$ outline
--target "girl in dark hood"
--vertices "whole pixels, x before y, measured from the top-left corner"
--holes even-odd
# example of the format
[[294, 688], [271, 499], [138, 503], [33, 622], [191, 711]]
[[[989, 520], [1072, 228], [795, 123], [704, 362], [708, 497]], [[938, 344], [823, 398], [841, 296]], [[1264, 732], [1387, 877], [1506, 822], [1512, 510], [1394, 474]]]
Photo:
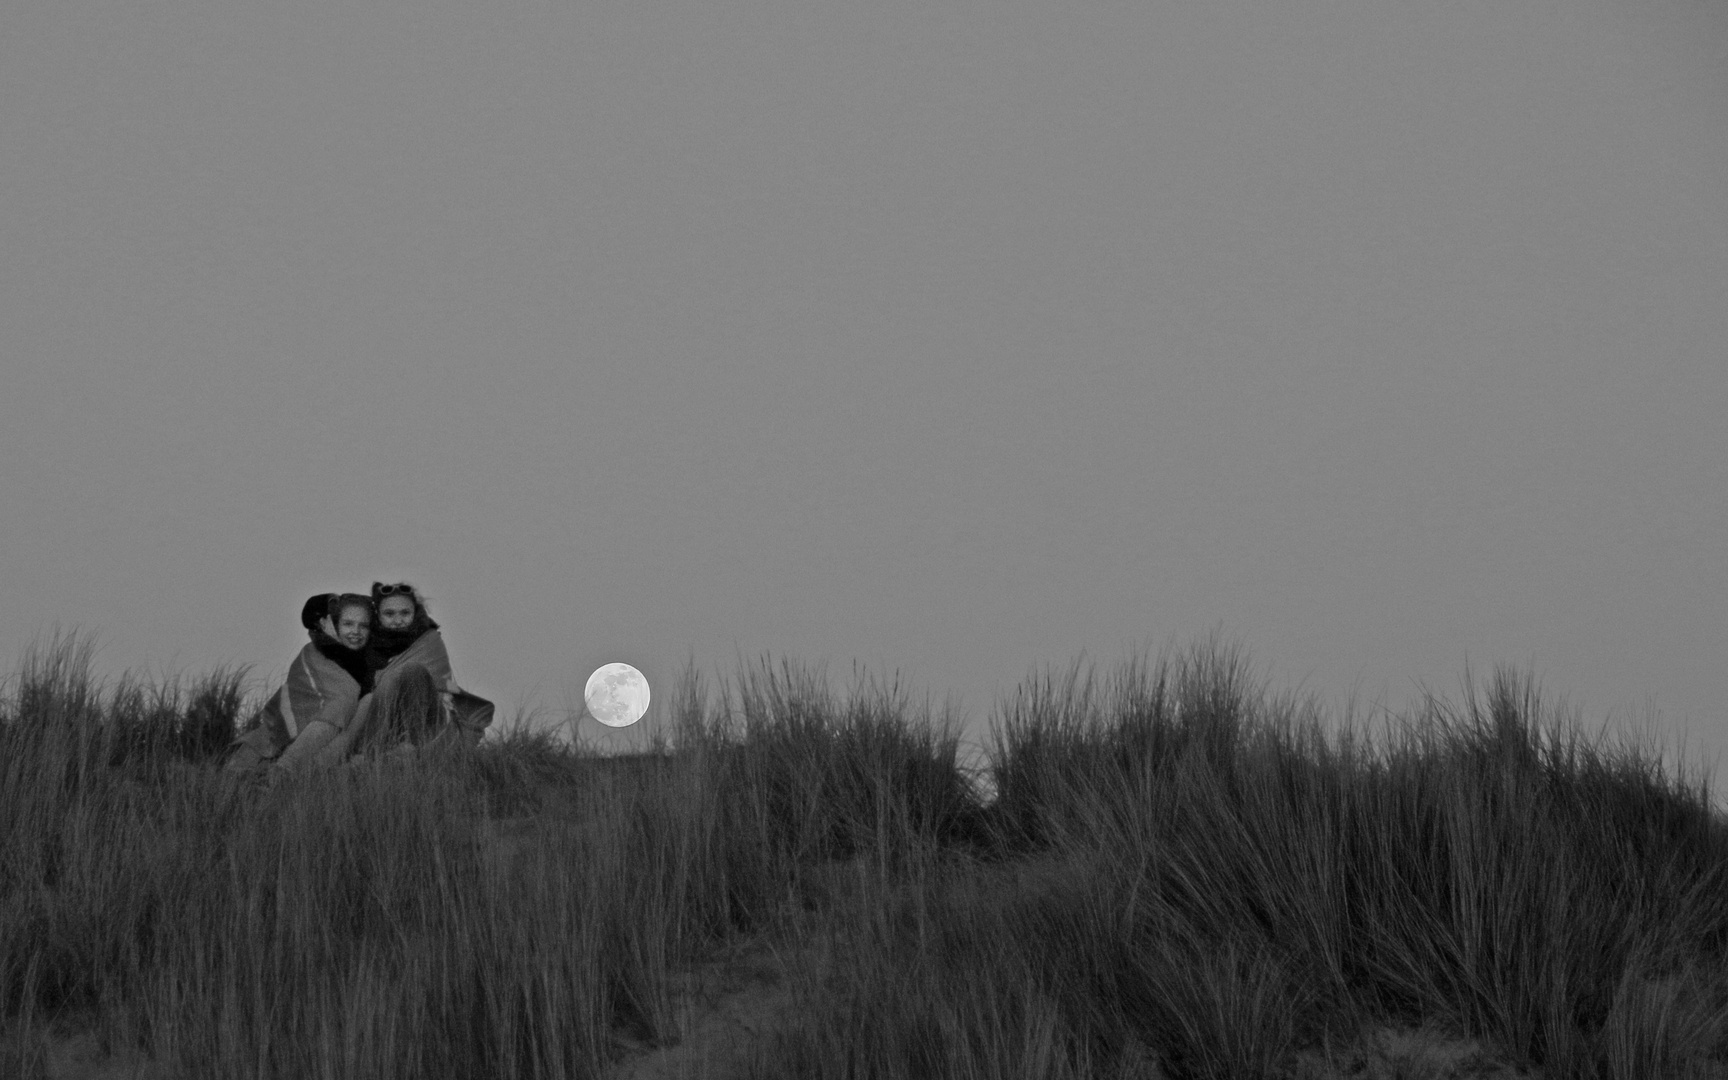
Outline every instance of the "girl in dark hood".
[[369, 641], [373, 611], [370, 598], [360, 594], [317, 594], [302, 605], [301, 622], [311, 639], [292, 663], [282, 686], [272, 695], [258, 715], [257, 723], [234, 740], [226, 767], [242, 773], [274, 760], [278, 765], [292, 765], [311, 756], [348, 727], [358, 711], [360, 701], [373, 687], [373, 673], [364, 650]]
[[361, 695], [370, 693], [373, 687], [373, 672], [376, 666], [371, 660], [368, 648], [375, 634], [374, 625], [377, 621], [371, 598], [360, 594], [330, 594], [318, 594], [308, 599], [302, 610], [301, 621], [308, 631], [313, 647], [353, 677], [359, 685]]

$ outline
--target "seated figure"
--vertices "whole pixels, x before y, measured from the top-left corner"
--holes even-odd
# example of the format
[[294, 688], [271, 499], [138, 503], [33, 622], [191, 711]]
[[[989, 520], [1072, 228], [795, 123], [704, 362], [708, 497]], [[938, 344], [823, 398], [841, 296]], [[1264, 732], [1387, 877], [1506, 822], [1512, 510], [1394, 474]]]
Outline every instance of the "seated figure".
[[239, 735], [231, 745], [225, 766], [230, 771], [245, 772], [273, 762], [293, 761], [311, 755], [351, 725], [362, 697], [373, 689], [373, 671], [364, 650], [370, 639], [373, 609], [369, 596], [331, 593], [312, 596], [303, 606], [301, 620], [311, 639], [292, 662], [283, 685], [268, 699], [255, 725]]

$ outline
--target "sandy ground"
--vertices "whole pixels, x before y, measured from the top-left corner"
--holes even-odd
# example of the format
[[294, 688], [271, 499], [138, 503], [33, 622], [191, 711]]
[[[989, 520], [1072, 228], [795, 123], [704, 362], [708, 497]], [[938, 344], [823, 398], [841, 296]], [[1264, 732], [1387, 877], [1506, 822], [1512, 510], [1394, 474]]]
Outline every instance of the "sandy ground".
[[609, 1074], [609, 1080], [669, 1080], [673, 1078], [721, 1078], [742, 1075], [752, 1050], [795, 1015], [795, 979], [819, 976], [822, 962], [811, 950], [795, 951], [791, 946], [762, 943], [723, 959], [706, 963], [680, 975], [676, 996], [682, 1012], [678, 1022], [682, 1037], [670, 1046], [634, 1048]]
[[[776, 1031], [796, 1018], [799, 989], [812, 987], [824, 977], [827, 953], [816, 935], [765, 937], [739, 945], [677, 974], [674, 998], [679, 1010], [679, 1039], [660, 1047], [624, 1042], [624, 1053], [605, 1080], [722, 1080], [743, 1075], [752, 1050], [765, 1046]], [[1517, 1071], [1478, 1042], [1431, 1031], [1382, 1030], [1368, 1034], [1360, 1045], [1324, 1056], [1313, 1052], [1299, 1057], [1290, 1076], [1295, 1080], [1447, 1080], [1467, 1078], [1540, 1080], [1540, 1071]], [[0, 1073], [53, 1080], [174, 1080], [172, 1073], [136, 1052], [106, 1053], [92, 1033], [65, 1026], [22, 1056], [15, 1040], [0, 1039]], [[496, 822], [496, 868], [503, 873], [535, 830], [531, 822]], [[826, 877], [815, 873], [807, 887], [816, 908], [843, 901], [852, 873], [836, 865]], [[1135, 1072], [1144, 1080], [1162, 1080], [1166, 1075], [1149, 1054]], [[1019, 867], [1015, 878], [1039, 878], [1039, 867]]]
[[[689, 973], [684, 999], [689, 1018], [680, 1024], [685, 1036], [674, 1045], [635, 1053], [618, 1064], [607, 1080], [720, 1080], [742, 1076], [752, 1047], [789, 1019], [797, 980], [821, 977], [816, 957], [763, 946], [729, 959], [706, 964]], [[1361, 1046], [1326, 1057], [1313, 1052], [1299, 1057], [1290, 1076], [1293, 1080], [1541, 1080], [1542, 1070], [1517, 1070], [1475, 1040], [1456, 1038], [1441, 1032], [1382, 1029], [1371, 1034]], [[1148, 1054], [1137, 1073], [1139, 1080], [1164, 1080], [1168, 1076]]]
[[[824, 960], [814, 949], [801, 950], [762, 940], [679, 974], [677, 998], [684, 1012], [679, 1024], [683, 1037], [667, 1046], [629, 1046], [606, 1080], [722, 1080], [743, 1075], [752, 1050], [793, 1016], [798, 981], [820, 977]], [[1435, 1032], [1382, 1030], [1372, 1034], [1362, 1046], [1324, 1058], [1317, 1054], [1302, 1055], [1291, 1075], [1293, 1080], [1540, 1080], [1540, 1070], [1516, 1071], [1477, 1042]], [[173, 1074], [137, 1053], [106, 1054], [93, 1034], [62, 1030], [46, 1042], [32, 1063], [10, 1056], [0, 1057], [5, 1072], [24, 1064], [22, 1075], [52, 1080], [173, 1080]], [[1162, 1080], [1167, 1075], [1148, 1057], [1139, 1073], [1142, 1080]]]

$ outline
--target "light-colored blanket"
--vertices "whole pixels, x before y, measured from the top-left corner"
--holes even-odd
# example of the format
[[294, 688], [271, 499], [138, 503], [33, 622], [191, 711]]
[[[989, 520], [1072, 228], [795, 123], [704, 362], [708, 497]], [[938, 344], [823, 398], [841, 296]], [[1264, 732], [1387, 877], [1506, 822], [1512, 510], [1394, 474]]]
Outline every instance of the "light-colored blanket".
[[360, 698], [360, 686], [352, 676], [308, 643], [291, 664], [284, 684], [272, 695], [261, 712], [259, 725], [239, 736], [235, 743], [250, 747], [263, 759], [275, 759], [311, 721], [322, 721], [340, 729], [346, 727], [354, 715]]
[[469, 745], [478, 744], [496, 711], [492, 702], [462, 690], [454, 679], [448, 653], [439, 630], [433, 629], [425, 632], [404, 651], [391, 659], [375, 676], [375, 691], [381, 698], [394, 688], [393, 683], [409, 665], [419, 665], [428, 671], [440, 693], [444, 721], [458, 726]]

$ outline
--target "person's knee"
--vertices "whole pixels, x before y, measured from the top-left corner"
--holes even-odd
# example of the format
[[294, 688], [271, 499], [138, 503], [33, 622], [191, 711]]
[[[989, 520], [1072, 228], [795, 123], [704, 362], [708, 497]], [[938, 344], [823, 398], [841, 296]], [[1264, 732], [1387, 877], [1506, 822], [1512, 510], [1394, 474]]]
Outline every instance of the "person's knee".
[[442, 715], [442, 703], [437, 684], [431, 672], [424, 665], [410, 664], [396, 672], [387, 684], [381, 685], [377, 693], [380, 718], [379, 731], [382, 738], [392, 742], [400, 741], [419, 742], [438, 726]]
[[236, 773], [250, 772], [265, 763], [267, 759], [248, 743], [242, 742], [234, 745], [230, 750], [223, 766], [225, 771]]

